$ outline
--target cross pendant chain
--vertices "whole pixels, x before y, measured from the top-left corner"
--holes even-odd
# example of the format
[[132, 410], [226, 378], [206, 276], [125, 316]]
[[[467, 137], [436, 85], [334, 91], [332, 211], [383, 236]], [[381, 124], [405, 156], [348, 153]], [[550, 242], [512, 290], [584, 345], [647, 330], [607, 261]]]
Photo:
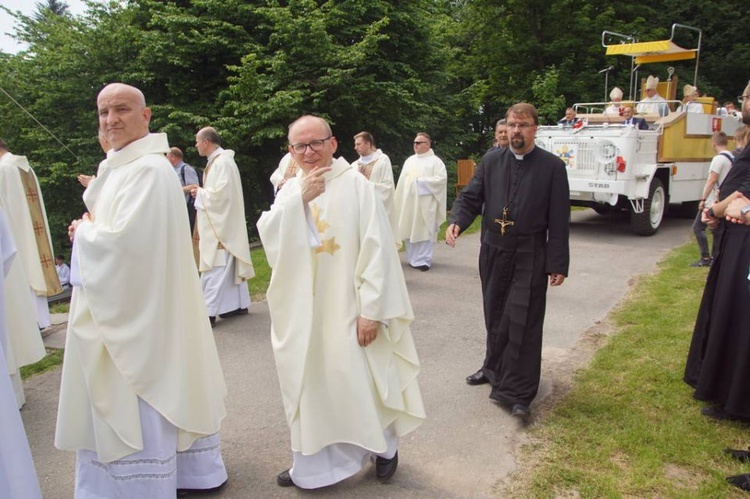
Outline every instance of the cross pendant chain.
[[508, 207], [503, 208], [502, 219], [495, 219], [494, 222], [500, 225], [501, 229], [501, 236], [504, 236], [506, 231], [506, 227], [514, 226], [515, 222], [507, 218], [508, 216]]

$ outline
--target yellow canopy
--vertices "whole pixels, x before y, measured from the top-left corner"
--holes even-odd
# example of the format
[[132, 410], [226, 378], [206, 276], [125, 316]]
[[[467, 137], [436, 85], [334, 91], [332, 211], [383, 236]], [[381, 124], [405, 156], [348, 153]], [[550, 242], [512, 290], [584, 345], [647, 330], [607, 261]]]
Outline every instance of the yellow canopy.
[[677, 45], [670, 40], [660, 40], [662, 41], [641, 42], [622, 44], [606, 45], [606, 55], [627, 55], [635, 57], [635, 63], [638, 64], [694, 59], [696, 58], [697, 49], [685, 49]]

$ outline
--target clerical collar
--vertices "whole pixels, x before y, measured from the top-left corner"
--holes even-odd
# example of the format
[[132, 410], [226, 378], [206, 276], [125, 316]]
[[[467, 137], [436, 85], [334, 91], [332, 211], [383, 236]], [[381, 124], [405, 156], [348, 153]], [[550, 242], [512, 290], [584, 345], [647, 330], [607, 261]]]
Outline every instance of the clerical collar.
[[432, 156], [434, 155], [434, 152], [431, 148], [429, 151], [421, 154], [417, 154], [415, 155], [419, 158], [422, 158]]
[[207, 163], [210, 163], [213, 159], [224, 151], [225, 150], [221, 147], [217, 147], [207, 158]]
[[365, 156], [361, 156], [359, 161], [364, 164], [368, 163], [374, 158], [375, 154], [375, 152], [372, 153], [372, 154]]
[[520, 161], [524, 159], [525, 156], [529, 154], [534, 150], [535, 146], [532, 147], [529, 151], [524, 154], [520, 154], [516, 153], [509, 145], [508, 149], [509, 147], [510, 152], [514, 155], [516, 159]]

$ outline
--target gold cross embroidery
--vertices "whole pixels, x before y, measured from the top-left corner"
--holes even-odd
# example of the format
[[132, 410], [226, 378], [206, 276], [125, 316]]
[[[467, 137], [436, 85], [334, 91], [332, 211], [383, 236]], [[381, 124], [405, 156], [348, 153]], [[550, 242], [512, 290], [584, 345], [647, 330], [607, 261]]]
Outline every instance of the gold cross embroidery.
[[36, 191], [29, 188], [26, 193], [27, 198], [30, 203], [34, 203], [37, 201], [38, 195]]
[[[328, 239], [321, 239], [322, 245], [315, 249], [316, 254], [322, 253], [324, 252], [333, 255], [341, 247], [335, 241], [335, 236]], [[313, 218], [318, 232], [321, 236], [330, 226], [325, 220], [320, 219], [320, 209], [318, 205], [313, 204], [311, 207]]]
[[504, 207], [502, 215], [502, 219], [496, 219], [493, 221], [501, 226], [501, 236], [504, 236], [506, 231], [506, 227], [514, 226], [515, 222], [507, 218], [508, 212], [508, 207]]

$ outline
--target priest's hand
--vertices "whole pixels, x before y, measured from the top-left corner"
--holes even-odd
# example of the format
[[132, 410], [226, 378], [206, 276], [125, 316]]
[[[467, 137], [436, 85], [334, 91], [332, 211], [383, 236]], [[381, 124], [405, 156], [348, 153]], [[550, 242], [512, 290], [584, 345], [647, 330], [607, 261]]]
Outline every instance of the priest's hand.
[[565, 277], [564, 275], [556, 273], [551, 273], [549, 277], [549, 281], [551, 286], [558, 286], [564, 283]]
[[357, 322], [357, 330], [358, 342], [361, 346], [366, 347], [373, 341], [376, 339], [380, 322], [371, 320], [360, 316]]
[[75, 236], [75, 232], [77, 228], [82, 222], [91, 220], [89, 215], [87, 211], [83, 215], [81, 219], [73, 220], [68, 228], [68, 235], [71, 242], [73, 242]]
[[301, 191], [303, 202], [307, 203], [317, 197], [325, 191], [325, 181], [324, 174], [332, 170], [332, 167], [315, 167], [303, 178]]
[[455, 224], [452, 224], [447, 227], [445, 237], [446, 242], [449, 246], [454, 247], [456, 240], [460, 233], [460, 227]]

